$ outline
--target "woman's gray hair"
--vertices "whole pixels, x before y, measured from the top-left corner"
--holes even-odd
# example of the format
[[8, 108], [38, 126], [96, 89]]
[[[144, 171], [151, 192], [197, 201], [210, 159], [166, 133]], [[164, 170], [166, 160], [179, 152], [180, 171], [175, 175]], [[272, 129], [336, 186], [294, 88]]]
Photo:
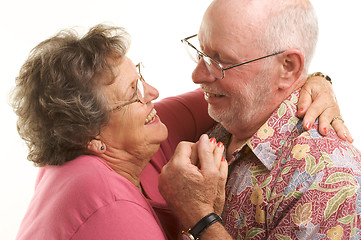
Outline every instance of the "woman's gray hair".
[[28, 158], [38, 166], [53, 165], [60, 165], [82, 154], [87, 153], [87, 144], [100, 133], [101, 128], [108, 123], [110, 114], [108, 102], [105, 95], [104, 86], [111, 84], [115, 79], [112, 73], [113, 63], [110, 59], [120, 59], [124, 57], [130, 45], [130, 38], [127, 32], [122, 28], [109, 26], [100, 24], [90, 29], [84, 36], [80, 36], [73, 30], [64, 30], [37, 45], [31, 52], [28, 58], [21, 68], [19, 75], [16, 79], [16, 85], [11, 96], [11, 103], [15, 112], [18, 116], [17, 127], [19, 134], [26, 142], [29, 149]]
[[295, 1], [277, 1], [278, 4], [273, 5], [269, 14], [268, 20], [266, 24], [264, 33], [256, 42], [259, 48], [263, 49], [268, 54], [271, 52], [275, 52], [292, 48], [298, 49], [305, 55], [304, 73], [307, 73], [311, 61], [317, 44], [318, 36], [318, 23], [316, 14], [312, 4], [308, 1], [297, 0]]

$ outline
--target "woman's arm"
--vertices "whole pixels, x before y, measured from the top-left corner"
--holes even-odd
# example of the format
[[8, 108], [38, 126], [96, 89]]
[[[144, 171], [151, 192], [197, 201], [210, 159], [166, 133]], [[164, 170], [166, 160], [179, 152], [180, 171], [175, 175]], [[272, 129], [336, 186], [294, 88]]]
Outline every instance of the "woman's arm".
[[205, 101], [203, 92], [200, 88], [196, 90], [172, 97], [166, 98], [156, 103], [155, 102], [155, 107], [162, 122], [167, 126], [169, 134], [167, 142], [168, 141], [169, 146], [173, 152], [180, 141], [189, 141], [194, 142], [198, 140], [201, 134], [202, 134], [209, 130], [216, 123], [208, 116], [208, 111], [207, 102]]

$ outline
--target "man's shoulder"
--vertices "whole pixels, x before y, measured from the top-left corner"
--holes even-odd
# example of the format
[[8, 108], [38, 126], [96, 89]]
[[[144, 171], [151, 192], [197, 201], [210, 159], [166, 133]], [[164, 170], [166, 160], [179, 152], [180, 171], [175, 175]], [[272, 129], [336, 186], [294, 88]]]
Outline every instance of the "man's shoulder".
[[337, 171], [343, 171], [347, 169], [352, 169], [355, 174], [361, 176], [361, 152], [351, 144], [338, 138], [337, 134], [331, 129], [326, 137], [319, 134], [316, 127], [303, 132], [289, 142], [289, 149], [288, 154], [290, 158], [298, 161], [302, 164], [309, 164], [313, 161], [316, 163], [323, 162], [325, 168], [329, 169], [333, 169], [337, 168]]

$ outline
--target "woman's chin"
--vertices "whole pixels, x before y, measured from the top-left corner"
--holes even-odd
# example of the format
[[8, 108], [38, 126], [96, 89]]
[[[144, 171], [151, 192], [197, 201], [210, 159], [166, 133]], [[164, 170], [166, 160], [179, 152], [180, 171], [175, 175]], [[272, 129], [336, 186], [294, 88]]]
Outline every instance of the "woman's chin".
[[159, 143], [159, 144], [167, 139], [168, 135], [168, 130], [164, 123], [161, 122], [160, 118], [156, 115], [154, 119], [150, 122], [144, 125], [153, 133], [149, 133], [151, 134], [151, 138], [153, 138], [154, 142], [155, 143]]

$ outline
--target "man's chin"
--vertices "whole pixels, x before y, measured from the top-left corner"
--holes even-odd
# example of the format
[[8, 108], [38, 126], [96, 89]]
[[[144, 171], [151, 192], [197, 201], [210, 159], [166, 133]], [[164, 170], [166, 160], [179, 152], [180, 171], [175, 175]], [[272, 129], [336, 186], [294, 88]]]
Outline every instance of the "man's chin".
[[217, 122], [222, 124], [224, 127], [224, 124], [230, 121], [229, 117], [228, 117], [230, 113], [229, 112], [221, 111], [217, 111], [209, 107], [208, 109], [208, 113], [211, 118]]

